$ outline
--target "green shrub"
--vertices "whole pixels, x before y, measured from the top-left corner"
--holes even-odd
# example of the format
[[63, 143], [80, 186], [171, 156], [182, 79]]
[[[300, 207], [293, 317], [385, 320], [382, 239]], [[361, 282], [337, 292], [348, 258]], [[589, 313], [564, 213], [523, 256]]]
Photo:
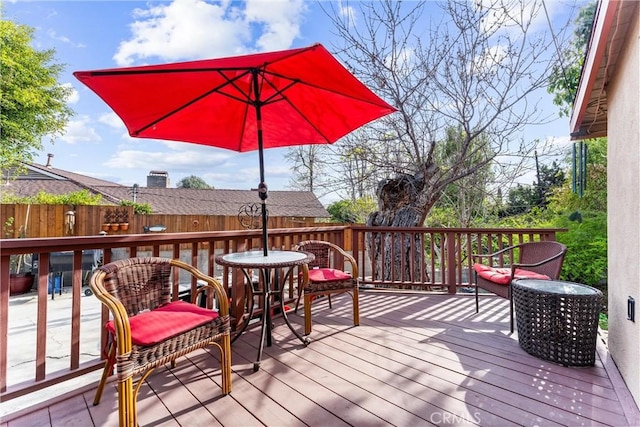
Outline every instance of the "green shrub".
[[3, 194], [0, 200], [4, 204], [34, 204], [57, 205], [100, 205], [102, 201], [102, 196], [99, 194], [93, 194], [86, 189], [66, 194], [52, 194], [42, 191], [38, 192], [35, 196], [20, 196], [13, 194]]
[[[568, 249], [563, 266], [563, 279], [598, 287], [602, 287], [606, 284], [607, 270], [607, 239], [606, 214], [593, 212], [580, 212], [581, 221], [571, 221], [568, 216], [558, 218], [555, 227], [568, 228], [568, 232], [559, 234], [556, 239], [565, 244]], [[576, 214], [571, 216], [575, 218]]]
[[121, 206], [132, 206], [134, 209], [134, 213], [136, 214], [145, 215], [149, 215], [153, 213], [152, 206], [147, 203], [140, 203], [134, 202], [127, 200], [123, 200], [118, 204]]
[[370, 213], [376, 210], [376, 201], [372, 198], [368, 197], [365, 197], [354, 200], [341, 200], [328, 205], [327, 210], [331, 215], [331, 221], [335, 222], [350, 223], [365, 223]]

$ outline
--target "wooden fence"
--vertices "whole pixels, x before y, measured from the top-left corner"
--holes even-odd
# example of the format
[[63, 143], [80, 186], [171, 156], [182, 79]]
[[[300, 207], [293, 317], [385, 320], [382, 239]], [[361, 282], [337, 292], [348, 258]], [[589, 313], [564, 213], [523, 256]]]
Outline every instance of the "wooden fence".
[[[119, 225], [117, 229], [110, 227], [104, 231], [109, 235], [140, 234], [145, 233], [146, 227], [162, 226], [165, 232], [200, 232], [234, 230], [241, 230], [245, 229], [236, 216], [202, 215], [135, 215], [132, 207], [100, 206], [39, 205], [15, 204], [0, 204], [0, 224], [2, 228], [1, 238], [18, 238], [27, 237], [34, 238], [88, 236], [99, 235], [103, 228], [103, 224], [112, 222], [115, 218], [109, 218], [108, 212], [120, 211], [119, 220], [124, 223], [124, 217], [128, 218], [128, 225], [126, 229]], [[269, 219], [268, 224], [269, 229], [282, 228], [307, 227], [317, 225], [315, 218], [274, 217]], [[67, 217], [67, 212], [74, 212], [73, 219]]]

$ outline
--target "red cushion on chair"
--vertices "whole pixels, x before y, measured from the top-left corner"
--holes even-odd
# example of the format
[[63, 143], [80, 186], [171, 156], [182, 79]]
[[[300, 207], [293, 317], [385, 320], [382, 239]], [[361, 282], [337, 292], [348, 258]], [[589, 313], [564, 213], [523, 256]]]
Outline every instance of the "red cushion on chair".
[[[159, 307], [154, 310], [138, 314], [129, 318], [132, 338], [132, 344], [142, 346], [148, 346], [156, 344], [166, 339], [187, 331], [212, 321], [219, 316], [218, 312], [214, 311], [191, 304], [184, 301], [175, 301]], [[105, 326], [110, 333], [115, 334], [115, 327], [112, 319]]]
[[348, 280], [352, 278], [350, 274], [337, 269], [325, 268], [315, 269], [309, 270], [309, 280], [312, 282], [324, 282], [339, 281]]
[[474, 270], [479, 273], [483, 271], [489, 270], [493, 270], [494, 268], [484, 264], [475, 263], [473, 266]]
[[[487, 280], [499, 284], [508, 285], [511, 279], [511, 268], [495, 268], [481, 264], [474, 264], [474, 269], [478, 274], [478, 275]], [[545, 275], [522, 269], [516, 269], [515, 272], [514, 279], [529, 279], [550, 280], [550, 277]]]

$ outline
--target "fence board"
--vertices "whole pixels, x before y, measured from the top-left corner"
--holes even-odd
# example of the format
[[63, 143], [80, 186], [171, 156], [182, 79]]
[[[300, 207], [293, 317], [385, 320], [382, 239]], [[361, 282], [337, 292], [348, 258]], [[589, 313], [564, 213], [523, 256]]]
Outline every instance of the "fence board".
[[[236, 230], [243, 230], [244, 228], [236, 216], [203, 215], [142, 215], [134, 214], [133, 207], [52, 205], [0, 204], [0, 224], [2, 228], [2, 238], [11, 238], [30, 237], [35, 238], [81, 236], [92, 236], [100, 234], [108, 210], [112, 211], [116, 208], [129, 216], [129, 230], [107, 230], [108, 235], [140, 234], [144, 233], [144, 227], [162, 225], [166, 227], [166, 232], [198, 232]], [[269, 229], [282, 228], [317, 226], [315, 218], [274, 217], [269, 219], [268, 223]], [[75, 226], [71, 229], [66, 225], [66, 211], [75, 211]], [[8, 223], [10, 217], [14, 219], [13, 224]]]

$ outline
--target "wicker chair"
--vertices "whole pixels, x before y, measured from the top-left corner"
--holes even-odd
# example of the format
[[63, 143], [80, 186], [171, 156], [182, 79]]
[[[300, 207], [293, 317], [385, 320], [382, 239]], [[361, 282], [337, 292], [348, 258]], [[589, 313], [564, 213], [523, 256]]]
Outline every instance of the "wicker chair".
[[[511, 283], [514, 279], [531, 278], [550, 280], [551, 279], [558, 279], [562, 266], [567, 247], [557, 241], [541, 241], [524, 243], [508, 247], [491, 254], [473, 255], [474, 265], [476, 312], [479, 312], [479, 287], [497, 295], [510, 300], [510, 329], [513, 334], [514, 328], [513, 301], [511, 295]], [[504, 253], [508, 253], [512, 264], [508, 267], [502, 268], [493, 266], [494, 256], [503, 259]], [[516, 250], [518, 254], [517, 263], [513, 261]], [[489, 260], [486, 265], [482, 260]]]
[[[150, 257], [124, 259], [107, 264], [97, 269], [90, 280], [90, 286], [93, 292], [110, 311], [113, 320], [109, 321], [106, 326], [109, 336], [107, 360], [94, 400], [94, 405], [99, 404], [107, 378], [111, 375], [115, 363], [117, 368], [119, 419], [119, 426], [137, 426], [137, 416], [136, 403], [139, 390], [143, 382], [154, 369], [169, 362], [174, 366], [176, 359], [197, 349], [214, 344], [220, 351], [222, 394], [227, 395], [231, 390], [231, 361], [229, 311], [227, 297], [220, 283], [189, 265], [173, 259]], [[199, 285], [196, 293], [191, 296], [191, 303], [178, 300], [176, 283], [181, 272], [189, 275], [189, 281], [198, 280]], [[198, 306], [195, 302], [204, 294], [207, 305], [212, 306], [214, 296], [218, 306], [218, 311]], [[134, 387], [133, 377], [141, 375]]]
[[[330, 242], [314, 240], [307, 240], [294, 246], [294, 250], [308, 252], [315, 255], [315, 260], [302, 266], [302, 283], [295, 309], [297, 311], [300, 300], [303, 296], [304, 298], [305, 335], [309, 335], [312, 329], [311, 314], [311, 304], [313, 299], [321, 295], [327, 295], [331, 309], [331, 294], [349, 293], [353, 302], [353, 322], [355, 326], [359, 325], [358, 269], [355, 259], [338, 246]], [[351, 272], [345, 272], [345, 266], [349, 262]]]

